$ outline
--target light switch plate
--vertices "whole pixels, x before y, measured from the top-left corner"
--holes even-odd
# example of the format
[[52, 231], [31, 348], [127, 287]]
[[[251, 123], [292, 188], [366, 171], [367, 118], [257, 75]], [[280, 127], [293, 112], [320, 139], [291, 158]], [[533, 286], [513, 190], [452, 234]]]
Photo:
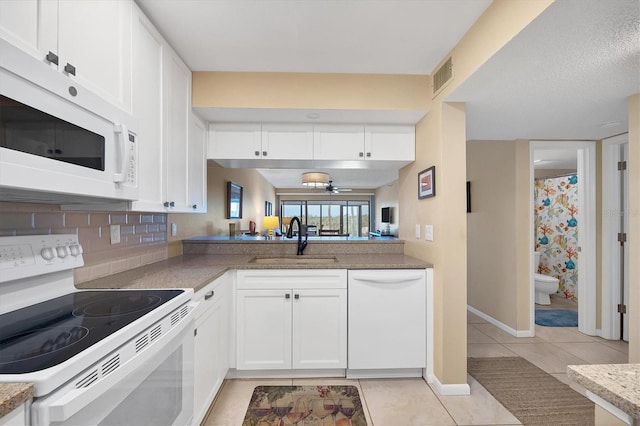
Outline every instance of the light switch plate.
[[419, 224], [416, 224], [415, 227], [415, 237], [416, 239], [420, 239], [421, 229], [419, 228], [421, 228]]
[[110, 225], [110, 240], [112, 245], [120, 243], [120, 225]]
[[425, 225], [424, 234], [425, 240], [429, 241], [433, 241], [433, 225]]

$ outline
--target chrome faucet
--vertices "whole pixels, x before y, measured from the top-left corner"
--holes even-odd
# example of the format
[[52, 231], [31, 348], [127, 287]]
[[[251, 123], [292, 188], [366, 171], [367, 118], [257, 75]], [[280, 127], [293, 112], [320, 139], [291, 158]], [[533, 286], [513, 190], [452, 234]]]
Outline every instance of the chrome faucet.
[[286, 237], [289, 238], [293, 238], [293, 223], [297, 221], [298, 227], [298, 238], [297, 255], [303, 255], [303, 251], [304, 251], [308, 243], [307, 238], [308, 240], [308, 235], [305, 234], [305, 239], [306, 240], [302, 241], [302, 227], [300, 219], [295, 215], [291, 220], [289, 226], [287, 230]]

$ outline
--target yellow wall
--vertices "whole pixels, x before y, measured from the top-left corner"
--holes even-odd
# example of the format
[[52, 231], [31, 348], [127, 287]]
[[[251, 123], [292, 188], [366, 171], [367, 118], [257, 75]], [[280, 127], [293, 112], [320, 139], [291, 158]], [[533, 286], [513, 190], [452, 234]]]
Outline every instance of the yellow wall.
[[629, 132], [628, 136], [629, 148], [629, 159], [628, 163], [629, 177], [629, 254], [630, 258], [629, 273], [629, 294], [630, 298], [629, 305], [629, 363], [640, 363], [640, 264], [638, 260], [640, 256], [640, 140], [640, 93], [628, 98]]
[[194, 107], [255, 108], [343, 109], [366, 110], [414, 110], [427, 111], [430, 103], [430, 77], [423, 75], [379, 75], [345, 74], [273, 73], [193, 72], [193, 91], [192, 101]]
[[[181, 240], [190, 237], [200, 235], [228, 235], [229, 229], [228, 223], [236, 222], [236, 229], [249, 230], [249, 220], [256, 222], [258, 232], [262, 231], [261, 226], [264, 215], [265, 201], [269, 201], [275, 204], [275, 189], [265, 178], [254, 169], [231, 169], [223, 168], [210, 160], [207, 170], [207, 195], [208, 211], [204, 214], [168, 214], [168, 225], [170, 229], [172, 223], [176, 223], [178, 228], [178, 236], [171, 236], [169, 230], [169, 257], [182, 255], [182, 247]], [[243, 187], [243, 219], [226, 219], [226, 181], [233, 181]]]

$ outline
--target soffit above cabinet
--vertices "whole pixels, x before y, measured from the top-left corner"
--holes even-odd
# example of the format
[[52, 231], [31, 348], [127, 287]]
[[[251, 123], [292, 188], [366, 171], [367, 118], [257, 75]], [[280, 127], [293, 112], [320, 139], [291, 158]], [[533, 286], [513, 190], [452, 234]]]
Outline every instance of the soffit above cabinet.
[[193, 110], [204, 120], [210, 122], [251, 122], [274, 123], [328, 123], [351, 124], [403, 124], [414, 125], [427, 114], [427, 110], [357, 110], [335, 109], [298, 109], [276, 108], [222, 108], [194, 107]]

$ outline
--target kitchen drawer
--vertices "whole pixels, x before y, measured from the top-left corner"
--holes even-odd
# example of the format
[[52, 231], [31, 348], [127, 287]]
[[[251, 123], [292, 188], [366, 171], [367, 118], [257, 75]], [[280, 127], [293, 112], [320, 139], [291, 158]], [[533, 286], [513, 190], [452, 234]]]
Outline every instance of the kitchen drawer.
[[241, 270], [237, 271], [237, 289], [289, 289], [293, 288], [300, 289], [347, 289], [347, 270], [341, 269], [263, 269], [259, 270]]

